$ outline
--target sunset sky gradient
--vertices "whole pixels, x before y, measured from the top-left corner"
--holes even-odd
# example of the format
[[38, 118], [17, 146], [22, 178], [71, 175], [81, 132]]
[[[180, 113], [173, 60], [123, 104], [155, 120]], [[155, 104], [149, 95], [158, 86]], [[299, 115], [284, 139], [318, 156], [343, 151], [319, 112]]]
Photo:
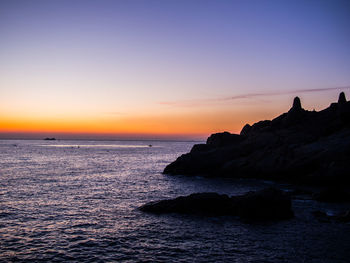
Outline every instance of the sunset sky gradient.
[[239, 132], [243, 125], [263, 119], [270, 119], [289, 109], [295, 95], [301, 96], [304, 108], [320, 110], [336, 100], [341, 90], [350, 98], [350, 1], [204, 1], [103, 1], [33, 1], [1, 0], [0, 5], [0, 138], [40, 138], [44, 136], [55, 136], [63, 138], [117, 138], [203, 139], [212, 133], [222, 131]]

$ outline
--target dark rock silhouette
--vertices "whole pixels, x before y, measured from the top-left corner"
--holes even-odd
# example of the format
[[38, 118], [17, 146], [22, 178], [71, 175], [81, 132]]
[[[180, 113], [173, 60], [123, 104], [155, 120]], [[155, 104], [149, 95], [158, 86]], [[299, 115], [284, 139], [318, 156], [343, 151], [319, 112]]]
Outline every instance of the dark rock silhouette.
[[325, 212], [317, 210], [312, 212], [313, 216], [319, 220], [319, 221], [328, 223], [333, 222], [349, 223], [350, 221], [350, 210], [345, 211], [341, 213], [334, 215], [329, 215]]
[[230, 144], [234, 144], [242, 141], [242, 137], [238, 135], [234, 134], [230, 134], [229, 132], [222, 132], [224, 133], [220, 133], [212, 134], [207, 140], [206, 145], [213, 147], [220, 147], [225, 146]]
[[230, 215], [234, 216], [238, 216], [242, 219], [249, 221], [281, 220], [290, 218], [294, 216], [291, 206], [291, 201], [290, 197], [280, 190], [273, 188], [268, 188], [263, 190], [254, 192], [249, 192], [245, 195], [228, 197], [227, 195], [222, 195], [215, 193], [198, 193], [187, 196], [181, 196], [174, 199], [151, 202], [144, 205], [139, 208], [141, 211], [161, 214], [166, 213], [196, 214], [214, 216]]
[[46, 138], [43, 140], [47, 140], [52, 141], [57, 139], [55, 138]]
[[233, 214], [233, 209], [230, 198], [226, 195], [222, 195], [215, 193], [196, 193], [188, 196], [181, 196], [174, 199], [157, 201], [148, 203], [140, 207], [141, 211], [156, 213], [172, 213], [195, 214], [222, 215]]
[[345, 104], [346, 102], [346, 98], [344, 92], [341, 92], [339, 95], [338, 103], [341, 104]]
[[281, 115], [272, 120], [263, 120], [252, 125], [246, 124], [239, 135], [226, 132], [211, 135], [205, 144], [195, 145], [190, 153], [184, 154], [164, 169], [164, 173], [172, 174], [231, 177], [247, 177], [282, 180], [292, 182], [315, 184], [338, 184], [349, 183], [348, 163], [350, 162], [350, 102], [346, 102], [345, 93], [340, 93], [338, 103], [333, 103], [327, 108], [319, 112], [303, 110], [299, 97], [295, 97], [292, 108], [288, 112]]
[[293, 106], [292, 106], [291, 110], [298, 111], [302, 110], [300, 98], [299, 97], [295, 97], [293, 102]]
[[319, 192], [313, 194], [313, 199], [314, 199], [321, 202], [350, 202], [350, 190], [344, 188], [338, 187], [327, 187]]

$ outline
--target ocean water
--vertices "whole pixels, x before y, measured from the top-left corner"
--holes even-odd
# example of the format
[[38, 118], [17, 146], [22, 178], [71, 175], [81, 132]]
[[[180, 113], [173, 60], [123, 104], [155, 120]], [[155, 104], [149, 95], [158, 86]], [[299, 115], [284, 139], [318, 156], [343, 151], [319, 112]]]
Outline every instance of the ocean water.
[[[319, 203], [309, 200], [293, 200], [293, 208], [296, 215], [294, 219], [274, 223], [256, 224], [246, 224], [233, 217], [207, 217], [171, 214], [167, 215], [154, 215], [141, 212], [136, 208], [149, 201], [170, 198], [197, 192], [216, 192], [234, 195], [266, 187], [275, 184], [267, 181], [212, 179], [198, 177], [170, 176], [161, 173], [165, 166], [181, 154], [189, 151], [194, 142], [133, 141], [59, 141], [1, 140], [0, 145], [0, 262], [7, 262], [350, 262], [350, 224], [318, 222], [310, 213], [316, 209], [334, 213], [350, 208], [345, 204], [341, 205]], [[287, 190], [292, 186], [284, 185], [276, 185]]]

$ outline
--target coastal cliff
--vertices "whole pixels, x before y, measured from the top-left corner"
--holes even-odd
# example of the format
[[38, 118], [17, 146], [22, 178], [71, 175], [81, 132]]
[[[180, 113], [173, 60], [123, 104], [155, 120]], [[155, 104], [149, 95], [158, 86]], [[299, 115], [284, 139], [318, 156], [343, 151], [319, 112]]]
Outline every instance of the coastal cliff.
[[296, 97], [290, 110], [272, 120], [264, 120], [251, 125], [245, 125], [239, 135], [227, 132], [212, 134], [207, 140], [206, 144], [195, 144], [190, 152], [182, 155], [164, 169], [164, 174], [198, 175], [212, 177], [253, 178], [269, 179], [293, 182], [316, 184], [326, 184], [330, 183], [341, 184], [350, 182], [349, 168], [350, 156], [350, 102], [346, 101], [345, 95], [342, 91], [339, 96], [338, 102], [321, 111], [310, 111], [303, 109], [299, 98]]

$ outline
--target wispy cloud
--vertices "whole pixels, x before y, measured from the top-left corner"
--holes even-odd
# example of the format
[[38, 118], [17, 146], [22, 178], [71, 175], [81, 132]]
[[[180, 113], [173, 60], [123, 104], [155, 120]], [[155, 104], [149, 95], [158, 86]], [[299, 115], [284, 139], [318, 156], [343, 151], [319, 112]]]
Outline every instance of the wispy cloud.
[[342, 87], [331, 87], [327, 88], [309, 89], [299, 89], [284, 91], [271, 92], [259, 93], [251, 93], [243, 94], [232, 96], [228, 96], [219, 98], [205, 99], [184, 100], [178, 101], [169, 101], [159, 102], [159, 104], [171, 106], [175, 106], [190, 107], [205, 105], [211, 104], [215, 104], [221, 102], [226, 102], [240, 100], [253, 99], [274, 96], [292, 94], [315, 93], [330, 91], [335, 90], [345, 90], [350, 89], [350, 86], [344, 86]]

